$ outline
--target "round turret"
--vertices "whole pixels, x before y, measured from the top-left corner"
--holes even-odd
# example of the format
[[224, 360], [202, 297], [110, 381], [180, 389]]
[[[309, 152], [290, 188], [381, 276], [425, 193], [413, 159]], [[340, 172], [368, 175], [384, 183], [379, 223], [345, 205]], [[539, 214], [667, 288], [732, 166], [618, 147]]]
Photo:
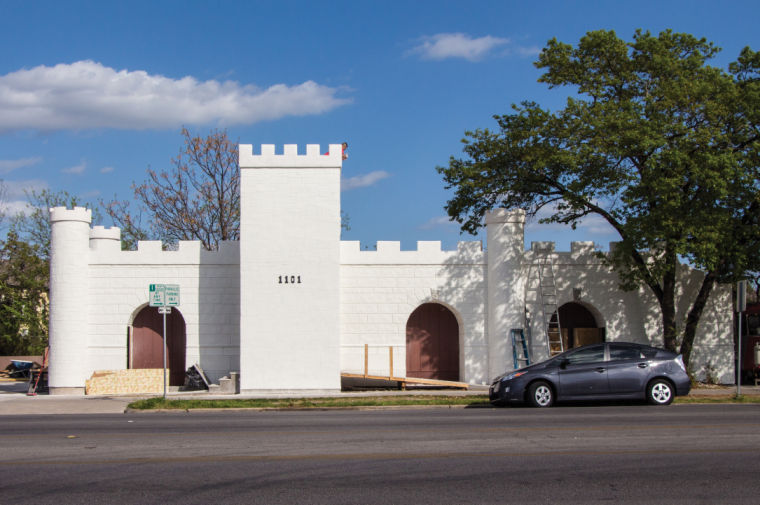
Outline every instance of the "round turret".
[[49, 371], [48, 378], [50, 394], [83, 394], [86, 378], [83, 363], [86, 359], [87, 337], [88, 289], [87, 291], [91, 210], [79, 206], [72, 209], [57, 207], [50, 209], [51, 234], [50, 239], [50, 260]]

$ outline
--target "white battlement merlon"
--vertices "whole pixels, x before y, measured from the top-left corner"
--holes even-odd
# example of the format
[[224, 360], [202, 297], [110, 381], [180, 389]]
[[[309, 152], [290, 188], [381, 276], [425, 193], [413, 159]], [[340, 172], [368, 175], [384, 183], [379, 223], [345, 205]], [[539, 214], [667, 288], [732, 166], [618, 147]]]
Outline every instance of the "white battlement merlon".
[[261, 154], [253, 154], [252, 145], [240, 145], [239, 157], [241, 172], [240, 287], [240, 391], [309, 390], [336, 391], [340, 389], [340, 174], [342, 165], [341, 144], [331, 144], [328, 156], [321, 153], [318, 145], [307, 145], [306, 155], [299, 155], [295, 145], [286, 145], [282, 154], [275, 154], [275, 145], [261, 145]]
[[531, 244], [531, 251], [536, 252], [542, 254], [549, 254], [555, 252], [555, 242], [551, 241], [532, 241]]
[[87, 311], [81, 308], [88, 305], [88, 270], [91, 211], [82, 207], [71, 209], [56, 207], [49, 210], [51, 227], [50, 244], [50, 284], [49, 345], [50, 349], [48, 378], [50, 394], [83, 394], [87, 370], [82, 364], [86, 359], [88, 327]]

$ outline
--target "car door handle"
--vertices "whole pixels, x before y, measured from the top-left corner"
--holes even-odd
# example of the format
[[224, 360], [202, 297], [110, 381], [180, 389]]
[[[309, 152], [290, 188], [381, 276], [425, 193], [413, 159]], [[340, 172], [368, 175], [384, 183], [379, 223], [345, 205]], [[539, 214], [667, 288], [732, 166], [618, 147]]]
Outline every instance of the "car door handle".
[[646, 363], [640, 363], [639, 362], [638, 367], [643, 369], [648, 367], [648, 364]]
[[599, 373], [604, 373], [606, 369], [602, 367], [599, 367], [594, 370]]

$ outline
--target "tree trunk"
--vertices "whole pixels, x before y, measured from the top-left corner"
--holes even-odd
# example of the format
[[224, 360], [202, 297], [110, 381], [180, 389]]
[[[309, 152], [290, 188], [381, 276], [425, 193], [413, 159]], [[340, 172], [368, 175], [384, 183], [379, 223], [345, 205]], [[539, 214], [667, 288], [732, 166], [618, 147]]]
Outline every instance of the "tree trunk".
[[716, 282], [716, 276], [714, 271], [708, 272], [703, 280], [700, 290], [696, 297], [688, 314], [684, 331], [683, 339], [680, 350], [685, 365], [689, 364], [691, 352], [692, 352], [698, 324], [710, 294]]
[[677, 256], [669, 250], [664, 254], [666, 254], [667, 267], [663, 277], [662, 291], [663, 295], [660, 304], [662, 313], [663, 335], [664, 344], [665, 348], [676, 353], [677, 340], [675, 298], [677, 262]]

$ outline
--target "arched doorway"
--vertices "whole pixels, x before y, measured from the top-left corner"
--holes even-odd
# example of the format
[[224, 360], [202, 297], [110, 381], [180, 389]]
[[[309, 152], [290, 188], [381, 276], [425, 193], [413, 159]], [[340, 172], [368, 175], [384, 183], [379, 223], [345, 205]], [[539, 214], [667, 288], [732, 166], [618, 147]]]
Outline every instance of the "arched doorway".
[[[133, 322], [129, 356], [130, 360], [129, 368], [163, 368], [163, 315], [159, 314], [157, 308], [146, 306], [138, 313]], [[167, 351], [167, 366], [169, 370], [169, 384], [173, 386], [180, 386], [184, 384], [185, 373], [186, 335], [185, 322], [180, 312], [173, 306], [171, 313], [166, 315]]]
[[448, 308], [436, 303], [425, 303], [416, 309], [409, 317], [406, 328], [406, 376], [413, 377], [455, 381], [459, 381], [459, 326], [455, 316]]
[[[568, 349], [580, 346], [604, 342], [605, 338], [604, 328], [600, 327], [591, 311], [581, 303], [575, 302], [568, 302], [559, 307], [558, 311], [559, 313], [564, 348]], [[552, 324], [556, 326], [556, 312], [552, 317]]]

